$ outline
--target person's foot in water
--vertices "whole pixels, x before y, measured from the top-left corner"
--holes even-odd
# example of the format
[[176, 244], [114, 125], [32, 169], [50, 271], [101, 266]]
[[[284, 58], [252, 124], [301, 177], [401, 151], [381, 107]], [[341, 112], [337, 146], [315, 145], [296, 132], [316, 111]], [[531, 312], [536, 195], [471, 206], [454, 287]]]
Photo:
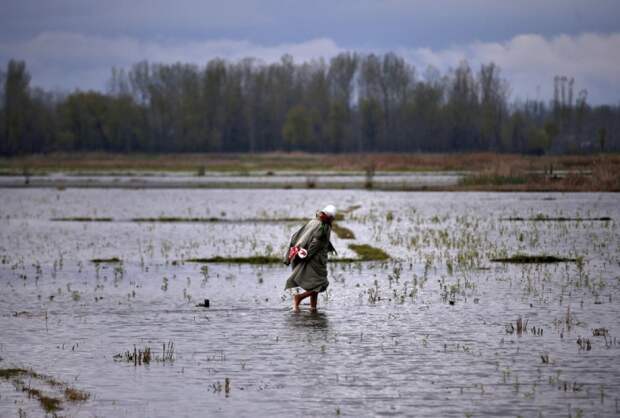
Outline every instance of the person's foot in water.
[[318, 293], [313, 291], [310, 297], [310, 312], [317, 312]]
[[302, 298], [300, 294], [296, 294], [294, 295], [293, 296], [293, 312], [299, 312], [300, 310], [299, 305], [302, 299]]

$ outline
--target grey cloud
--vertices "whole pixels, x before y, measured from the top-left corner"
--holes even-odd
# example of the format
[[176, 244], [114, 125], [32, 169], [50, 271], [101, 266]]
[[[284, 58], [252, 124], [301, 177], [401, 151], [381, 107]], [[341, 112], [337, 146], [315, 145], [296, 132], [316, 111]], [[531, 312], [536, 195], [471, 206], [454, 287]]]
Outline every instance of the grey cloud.
[[144, 60], [167, 63], [180, 62], [203, 64], [214, 58], [222, 58], [235, 61], [249, 56], [266, 62], [274, 62], [280, 60], [283, 54], [292, 54], [297, 61], [306, 61], [322, 58], [329, 58], [342, 51], [331, 39], [315, 39], [298, 43], [285, 43], [269, 46], [256, 44], [248, 41], [228, 40], [214, 40], [183, 42], [157, 41], [143, 41], [128, 37], [105, 38], [74, 33], [56, 32], [45, 32], [33, 39], [19, 42], [0, 43], [0, 64], [11, 58], [25, 60], [33, 76], [33, 83], [46, 88], [75, 89], [103, 89], [112, 67], [127, 68], [139, 61]]
[[618, 67], [619, 49], [616, 38], [620, 30], [620, 2], [616, 0], [524, 0], [516, 1], [478, 0], [327, 0], [302, 1], [280, 0], [229, 0], [225, 1], [185, 0], [172, 1], [160, 0], [109, 1], [81, 0], [4, 0], [0, 19], [0, 65], [4, 66], [10, 57], [26, 60], [36, 83], [48, 88], [103, 88], [112, 66], [127, 67], [142, 59], [158, 62], [189, 62], [201, 64], [214, 57], [233, 59], [251, 56], [274, 62], [284, 53], [291, 53], [300, 60], [331, 56], [343, 50], [384, 52], [394, 50], [406, 56], [419, 67], [431, 64], [443, 69], [457, 65], [460, 59], [466, 58], [476, 65], [481, 62], [496, 61], [514, 86], [515, 95], [534, 97], [540, 84], [541, 97], [546, 97], [554, 74], [575, 75], [578, 84], [589, 89], [592, 100], [617, 102], [620, 88], [614, 68]]
[[[185, 62], [203, 64], [216, 57], [235, 60], [247, 57], [254, 57], [266, 62], [278, 61], [283, 54], [292, 54], [298, 62], [330, 57], [345, 50], [332, 39], [320, 38], [297, 43], [265, 45], [242, 40], [211, 40], [186, 42], [172, 41], [145, 41], [125, 36], [111, 38], [63, 32], [48, 32], [26, 41], [0, 43], [0, 64], [11, 58], [25, 59], [33, 75], [33, 82], [46, 88], [81, 89], [103, 89], [113, 66], [126, 68], [141, 60], [156, 62]], [[512, 85], [515, 98], [539, 98], [545, 100], [550, 99], [553, 77], [558, 74], [575, 77], [577, 88], [588, 88], [591, 103], [617, 103], [620, 98], [620, 56], [620, 32], [608, 35], [587, 33], [575, 36], [563, 35], [548, 38], [533, 34], [521, 34], [505, 42], [473, 42], [442, 49], [422, 48], [396, 48], [396, 52], [404, 56], [422, 72], [429, 64], [447, 72], [466, 58], [475, 69], [482, 63], [496, 62]], [[362, 51], [382, 53], [389, 50], [369, 48]]]
[[468, 43], [475, 40], [492, 41], [511, 38], [522, 33], [536, 33], [547, 36], [563, 33], [576, 35], [585, 32], [616, 32], [620, 30], [620, 3], [616, 0], [532, 0], [508, 1], [486, 0], [325, 0], [303, 1], [277, 0], [235, 0], [221, 1], [187, 0], [169, 1], [159, 0], [109, 1], [77, 0], [59, 0], [42, 2], [37, 0], [7, 0], [0, 18], [0, 39], [29, 39], [42, 32], [74, 32], [109, 37], [124, 35], [143, 40], [245, 39], [255, 43], [272, 45], [318, 38], [330, 38], [347, 48], [392, 48], [396, 46], [411, 47], [445, 48], [454, 43]]
[[552, 96], [553, 79], [554, 75], [564, 75], [575, 78], [577, 89], [588, 89], [590, 103], [618, 103], [620, 99], [620, 53], [620, 33], [606, 35], [602, 34], [587, 33], [576, 36], [561, 35], [549, 38], [533, 34], [525, 34], [517, 36], [506, 42], [476, 42], [466, 45], [456, 46], [441, 50], [422, 49], [404, 50], [400, 51], [411, 61], [421, 66], [430, 64], [443, 70], [456, 67], [460, 61], [465, 59], [474, 67], [484, 63], [494, 62], [500, 67], [512, 86], [515, 98], [525, 99], [530, 98], [548, 99]]

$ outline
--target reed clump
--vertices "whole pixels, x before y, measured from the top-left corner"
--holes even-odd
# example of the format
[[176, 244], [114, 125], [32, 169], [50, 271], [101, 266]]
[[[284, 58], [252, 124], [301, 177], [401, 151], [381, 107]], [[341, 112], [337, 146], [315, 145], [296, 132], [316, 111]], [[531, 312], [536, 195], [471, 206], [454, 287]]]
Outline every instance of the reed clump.
[[113, 356], [114, 361], [132, 363], [136, 366], [143, 365], [148, 365], [153, 361], [165, 363], [175, 362], [175, 347], [174, 342], [171, 340], [162, 344], [162, 356], [154, 356], [150, 346], [146, 346], [139, 350], [135, 345], [133, 350], [127, 350], [126, 352], [117, 354]]
[[146, 346], [142, 349], [137, 349], [134, 345], [133, 351], [128, 350], [128, 351], [114, 355], [113, 358], [116, 361], [122, 361], [132, 363], [134, 363], [134, 366], [150, 364], [152, 358], [151, 351], [150, 347]]

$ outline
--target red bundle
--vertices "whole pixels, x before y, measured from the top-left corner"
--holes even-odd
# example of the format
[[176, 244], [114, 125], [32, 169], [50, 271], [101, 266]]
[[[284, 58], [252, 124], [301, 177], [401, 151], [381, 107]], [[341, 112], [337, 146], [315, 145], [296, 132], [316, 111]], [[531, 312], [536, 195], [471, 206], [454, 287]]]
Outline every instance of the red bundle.
[[302, 259], [304, 259], [307, 255], [307, 250], [299, 247], [298, 246], [294, 246], [290, 248], [288, 255], [288, 260], [291, 261], [297, 256]]
[[294, 246], [289, 249], [288, 258], [289, 261], [292, 261], [298, 253], [299, 252], [299, 248], [298, 246]]

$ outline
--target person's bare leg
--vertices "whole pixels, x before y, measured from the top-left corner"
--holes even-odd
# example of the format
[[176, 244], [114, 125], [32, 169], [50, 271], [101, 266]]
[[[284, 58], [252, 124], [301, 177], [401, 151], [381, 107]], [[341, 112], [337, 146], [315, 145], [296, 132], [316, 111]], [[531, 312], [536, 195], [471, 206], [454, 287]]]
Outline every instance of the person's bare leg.
[[302, 300], [312, 295], [313, 292], [309, 291], [305, 291], [305, 292], [293, 295], [293, 311], [295, 312], [299, 312], [299, 305]]
[[318, 292], [312, 292], [312, 294], [310, 296], [310, 309], [311, 311], [316, 312], [317, 308], [318, 296]]

